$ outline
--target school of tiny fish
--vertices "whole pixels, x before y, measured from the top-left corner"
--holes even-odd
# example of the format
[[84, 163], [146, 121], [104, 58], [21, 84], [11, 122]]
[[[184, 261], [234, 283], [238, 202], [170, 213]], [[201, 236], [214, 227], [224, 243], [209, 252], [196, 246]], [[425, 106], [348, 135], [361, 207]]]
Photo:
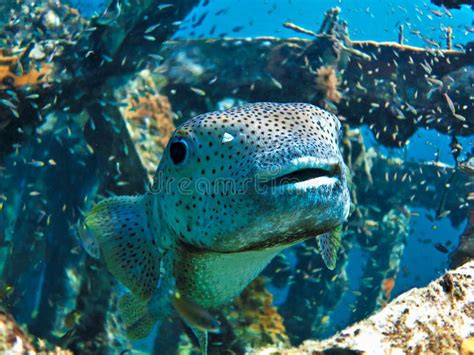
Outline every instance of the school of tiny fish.
[[[351, 7], [343, 2], [317, 15], [319, 27], [301, 19], [307, 9], [273, 0], [254, 13], [245, 3], [235, 6], [208, 0], [183, 2], [105, 1], [87, 16], [82, 15], [87, 2], [46, 0], [32, 2], [7, 0], [0, 5], [0, 228], [0, 299], [3, 310], [32, 335], [75, 353], [153, 352], [243, 353], [269, 344], [284, 348], [311, 338], [325, 338], [383, 308], [404, 291], [424, 285], [444, 271], [473, 257], [474, 97], [473, 19], [458, 21], [469, 5], [409, 3], [364, 4]], [[376, 35], [368, 29], [383, 13], [388, 17]], [[367, 22], [367, 28], [353, 25], [354, 17]], [[154, 346], [136, 340], [154, 337]], [[257, 36], [260, 27], [272, 29]]]

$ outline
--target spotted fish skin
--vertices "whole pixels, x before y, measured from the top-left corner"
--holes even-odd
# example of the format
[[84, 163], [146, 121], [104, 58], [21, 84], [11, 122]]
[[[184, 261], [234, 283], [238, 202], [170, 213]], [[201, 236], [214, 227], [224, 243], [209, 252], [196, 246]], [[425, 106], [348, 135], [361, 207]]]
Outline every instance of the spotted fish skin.
[[[229, 301], [240, 293], [280, 251], [303, 240], [323, 235], [341, 225], [348, 217], [350, 202], [344, 164], [339, 148], [340, 123], [336, 116], [310, 104], [298, 103], [253, 103], [223, 111], [203, 114], [192, 118], [177, 128], [170, 140], [154, 178], [154, 182], [149, 193], [141, 197], [133, 211], [125, 197], [101, 202], [86, 218], [87, 227], [95, 234], [110, 271], [132, 291], [136, 301], [129, 297], [124, 305], [129, 332], [134, 337], [142, 337], [150, 330], [154, 320], [172, 313], [171, 295], [176, 291], [205, 309], [212, 309]], [[113, 213], [103, 205], [113, 204]], [[118, 208], [122, 203], [127, 209], [125, 213]], [[150, 291], [150, 284], [156, 284], [155, 290]], [[145, 248], [153, 248], [152, 254]]]
[[[259, 177], [261, 181], [302, 166], [335, 165], [342, 171], [343, 162], [338, 145], [340, 124], [336, 116], [312, 105], [300, 103], [281, 104], [269, 103], [255, 103], [221, 112], [208, 113], [192, 118], [178, 128], [170, 142], [181, 139], [189, 146], [190, 156], [181, 166], [174, 166], [166, 153], [156, 173], [155, 186], [168, 186], [168, 190], [160, 196], [164, 217], [176, 239], [201, 249], [231, 252], [239, 250], [251, 249], [253, 245], [273, 245], [280, 239], [284, 242], [305, 234], [310, 226], [316, 221], [323, 226], [337, 224], [347, 216], [349, 198], [344, 173], [332, 184], [311, 191], [296, 193], [267, 189], [257, 182]], [[189, 182], [188, 193], [178, 193], [179, 185], [185, 179]], [[232, 135], [233, 141], [223, 143], [223, 134]]]

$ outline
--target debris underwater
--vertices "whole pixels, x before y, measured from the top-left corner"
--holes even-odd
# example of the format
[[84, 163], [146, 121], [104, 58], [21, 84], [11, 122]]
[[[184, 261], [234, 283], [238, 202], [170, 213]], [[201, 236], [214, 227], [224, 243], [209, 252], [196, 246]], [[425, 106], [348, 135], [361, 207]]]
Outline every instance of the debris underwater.
[[[0, 6], [0, 352], [104, 354], [125, 353], [182, 354], [205, 353], [305, 354], [335, 352], [473, 353], [474, 339], [474, 139], [474, 48], [472, 24], [466, 19], [469, 1], [398, 4], [380, 2], [365, 6], [348, 1], [317, 16], [309, 15], [303, 5], [273, 1], [263, 4], [206, 1], [117, 0], [80, 2], [63, 0], [5, 0]], [[368, 31], [382, 13], [393, 30]], [[317, 17], [319, 29], [307, 29], [299, 25]], [[276, 25], [275, 36], [260, 28]], [[316, 13], [326, 5], [317, 3]]]

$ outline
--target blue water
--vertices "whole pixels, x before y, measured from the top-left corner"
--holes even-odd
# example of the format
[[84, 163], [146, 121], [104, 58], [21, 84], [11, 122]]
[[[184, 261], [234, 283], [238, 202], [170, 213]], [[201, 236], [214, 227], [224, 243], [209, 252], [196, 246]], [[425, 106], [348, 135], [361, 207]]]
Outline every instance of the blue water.
[[[409, 161], [438, 161], [450, 165], [454, 165], [454, 159], [450, 147], [451, 138], [434, 130], [428, 130], [424, 128], [419, 128], [404, 146], [403, 148], [388, 148], [377, 144], [376, 140], [369, 128], [365, 126], [361, 128], [365, 143], [370, 147], [377, 147], [378, 150], [388, 157], [399, 158]], [[464, 148], [460, 155], [459, 159], [463, 161], [474, 148], [474, 142], [471, 137], [457, 137], [458, 141]]]
[[[422, 47], [428, 45], [410, 31], [421, 31], [424, 36], [436, 41], [444, 46], [446, 41], [443, 28], [451, 26], [453, 30], [453, 44], [462, 44], [474, 39], [474, 34], [467, 31], [466, 26], [473, 26], [472, 10], [467, 6], [457, 9], [449, 10], [452, 17], [445, 13], [442, 8], [435, 6], [428, 1], [414, 0], [387, 1], [371, 0], [329, 0], [323, 1], [305, 0], [220, 0], [210, 2], [205, 6], [201, 5], [194, 9], [183, 24], [183, 29], [177, 32], [176, 38], [234, 36], [243, 37], [268, 36], [312, 38], [282, 27], [282, 23], [288, 21], [308, 29], [317, 31], [323, 20], [325, 11], [332, 7], [339, 6], [342, 10], [341, 17], [348, 22], [351, 39], [356, 40], [397, 41], [398, 35], [398, 28], [400, 24], [404, 25], [405, 31], [406, 44]], [[98, 0], [68, 0], [72, 5], [77, 7], [87, 16], [103, 9], [104, 1]], [[197, 28], [190, 28], [193, 23], [192, 19], [199, 20], [205, 13], [207, 14]], [[444, 14], [440, 17], [431, 11], [439, 11]], [[223, 9], [225, 13], [219, 14]], [[215, 31], [211, 33], [213, 26]]]
[[[338, 5], [342, 10], [340, 17], [348, 22], [351, 40], [397, 41], [399, 25], [405, 26], [405, 44], [424, 47], [428, 45], [417, 33], [445, 47], [445, 28], [450, 25], [453, 30], [453, 43], [459, 47], [474, 39], [474, 34], [467, 30], [473, 27], [473, 11], [466, 6], [459, 10], [453, 9], [448, 11], [424, 1], [329, 0], [325, 1], [307, 0], [211, 0], [202, 2], [200, 6], [196, 7], [182, 24], [182, 28], [175, 34], [175, 38], [232, 37], [244, 37], [267, 36], [312, 38], [283, 27], [282, 23], [288, 21], [314, 31], [318, 30], [323, 20], [325, 11]], [[441, 252], [435, 248], [436, 242], [446, 246], [449, 252], [453, 251], [458, 242], [459, 237], [466, 225], [465, 221], [455, 228], [447, 218], [433, 221], [434, 210], [417, 209], [410, 210], [415, 214], [410, 221], [410, 234], [408, 238], [392, 295], [394, 297], [413, 287], [422, 287], [443, 273], [448, 266], [449, 254]], [[453, 165], [454, 160], [449, 147], [450, 138], [433, 130], [419, 129], [402, 149], [391, 149], [379, 145], [368, 127], [362, 126], [361, 130], [367, 146], [375, 149], [390, 157], [398, 157], [410, 161], [436, 161]], [[357, 291], [360, 287], [359, 281], [363, 274], [363, 266], [368, 257], [367, 251], [356, 246], [348, 252], [349, 257], [348, 276], [350, 290]], [[354, 293], [346, 292], [331, 317], [329, 330], [324, 336], [330, 336], [334, 330], [347, 325], [351, 315], [350, 307], [358, 297]], [[91, 17], [102, 12], [109, 1], [103, 0], [67, 0], [70, 5], [79, 9], [84, 16]], [[276, 306], [284, 303], [289, 288], [279, 289], [270, 286]], [[457, 137], [464, 148], [461, 159], [466, 157], [465, 153], [474, 150], [474, 140], [470, 137]], [[147, 339], [134, 343], [135, 347], [149, 352], [155, 337], [153, 332]], [[296, 263], [294, 249], [285, 252], [293, 270]], [[31, 297], [30, 301], [40, 305], [40, 292], [35, 298]], [[41, 285], [44, 280], [42, 275], [36, 281]]]
[[401, 271], [398, 276], [396, 284], [392, 294], [395, 296], [408, 290], [414, 287], [419, 287], [427, 284], [435, 278], [442, 275], [448, 267], [447, 260], [447, 255], [438, 251], [434, 246], [435, 242], [444, 245], [451, 243], [447, 248], [451, 253], [456, 246], [458, 237], [465, 228], [465, 222], [459, 228], [453, 228], [448, 219], [444, 219], [433, 222], [427, 218], [427, 211], [423, 209], [414, 209], [413, 212], [417, 212], [418, 217], [412, 217], [410, 225], [413, 230], [410, 234], [401, 262]]
[[[451, 10], [452, 18], [445, 14], [441, 17], [434, 15], [430, 10], [441, 10], [427, 1], [414, 1], [404, 0], [400, 1], [358, 0], [328, 0], [324, 1], [302, 0], [258, 1], [248, 0], [227, 0], [223, 1], [211, 1], [208, 6], [195, 9], [196, 16], [204, 11], [210, 12], [198, 28], [193, 29], [195, 37], [208, 36], [211, 27], [217, 25], [216, 35], [225, 34], [229, 36], [261, 36], [268, 35], [282, 37], [305, 37], [281, 26], [284, 21], [293, 22], [305, 28], [317, 30], [321, 24], [325, 11], [331, 7], [337, 6], [342, 9], [341, 17], [349, 23], [349, 29], [352, 40], [397, 41], [398, 27], [402, 23], [406, 29], [406, 43], [417, 46], [427, 45], [421, 40], [408, 31], [422, 31], [423, 35], [444, 44], [445, 40], [441, 30], [442, 26], [452, 26], [454, 33], [454, 43], [465, 43], [469, 38], [473, 39], [473, 34], [466, 31], [464, 26], [468, 25], [472, 26], [472, 11], [467, 7], [457, 10]], [[182, 30], [176, 35], [188, 38], [191, 30]], [[227, 9], [225, 15], [218, 16], [214, 15], [221, 9]], [[241, 31], [235, 32], [235, 27], [242, 27]]]
[[[303, 34], [297, 33], [283, 27], [281, 23], [289, 21], [308, 29], [317, 31], [324, 17], [325, 10], [338, 5], [342, 10], [340, 17], [348, 22], [351, 40], [397, 41], [399, 24], [405, 27], [405, 44], [424, 47], [428, 44], [412, 32], [420, 31], [423, 36], [436, 41], [445, 47], [445, 29], [448, 25], [453, 28], [453, 44], [463, 44], [474, 39], [474, 35], [468, 31], [467, 27], [473, 26], [473, 11], [465, 5], [461, 10], [453, 9], [448, 12], [426, 1], [334, 0], [321, 1], [309, 0], [278, 0], [273, 1], [237, 0], [210, 1], [206, 6], [201, 5], [194, 9], [175, 36], [181, 38], [220, 37], [228, 36], [241, 37], [268, 36], [312, 38]], [[441, 273], [447, 267], [448, 255], [441, 253], [433, 247], [434, 242], [424, 243], [429, 235], [430, 240], [442, 243], [451, 242], [452, 247], [457, 244], [457, 239], [465, 225], [456, 228], [452, 227], [447, 219], [432, 223], [425, 216], [434, 211], [418, 210], [420, 217], [412, 218], [411, 226], [413, 230], [407, 243], [401, 266], [401, 272], [392, 295], [397, 295], [412, 287], [425, 285]], [[391, 149], [378, 146], [368, 128], [362, 128], [366, 143], [389, 156], [418, 161], [431, 161], [435, 160], [449, 164], [454, 162], [449, 146], [450, 138], [435, 131], [422, 129], [418, 130], [403, 149]], [[361, 264], [356, 261], [365, 257], [359, 248], [350, 252], [353, 267], [349, 267], [350, 288], [355, 290], [358, 286], [357, 280], [361, 275]], [[91, 0], [81, 1], [70, 0], [71, 4], [78, 7], [87, 17], [103, 9], [104, 2]], [[347, 310], [343, 306], [335, 313], [335, 317], [331, 320], [334, 324], [343, 323], [348, 318]], [[460, 138], [460, 142], [468, 152], [474, 148], [472, 138]], [[347, 305], [354, 301], [355, 297], [348, 292], [340, 304]], [[281, 303], [286, 294], [279, 292], [276, 296], [277, 303]]]
[[[465, 228], [465, 223], [457, 227], [453, 227], [447, 218], [434, 222], [430, 221], [427, 216], [434, 216], [434, 210], [416, 208], [411, 211], [416, 214], [410, 221], [411, 232], [406, 245], [400, 268], [410, 271], [399, 273], [404, 276], [398, 279], [392, 294], [395, 296], [411, 288], [424, 286], [437, 277], [448, 267], [449, 254], [440, 253], [433, 245], [437, 243], [444, 244], [448, 241], [451, 245], [450, 252], [457, 245], [459, 236]], [[434, 130], [428, 130], [420, 127], [403, 148], [387, 148], [377, 144], [372, 133], [367, 127], [362, 127], [362, 131], [365, 143], [369, 147], [373, 147], [388, 157], [401, 158], [407, 161], [427, 162], [438, 161], [453, 166], [454, 159], [449, 146], [451, 138]], [[465, 147], [460, 156], [460, 160], [466, 159], [466, 153], [474, 149], [474, 140], [470, 137], [458, 137], [459, 143]], [[432, 240], [428, 244], [427, 239]], [[424, 244], [419, 240], [425, 240]], [[437, 207], [435, 202], [433, 208]]]

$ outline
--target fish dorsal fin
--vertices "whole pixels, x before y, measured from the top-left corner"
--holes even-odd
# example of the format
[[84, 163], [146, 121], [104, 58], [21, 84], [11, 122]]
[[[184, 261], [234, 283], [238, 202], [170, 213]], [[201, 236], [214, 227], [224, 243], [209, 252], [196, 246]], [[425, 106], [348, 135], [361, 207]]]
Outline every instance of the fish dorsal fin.
[[142, 196], [124, 196], [109, 198], [99, 202], [85, 217], [85, 228], [93, 234], [103, 254], [108, 268], [112, 274], [128, 288], [138, 299], [143, 301], [149, 299], [160, 278], [160, 263], [163, 253], [159, 246], [157, 232], [153, 231], [149, 219], [151, 209], [149, 195]]
[[324, 262], [328, 269], [333, 270], [335, 269], [337, 258], [337, 253], [340, 247], [341, 241], [342, 228], [338, 227], [333, 230], [329, 232], [323, 234], [317, 237], [318, 241], [318, 247]]

